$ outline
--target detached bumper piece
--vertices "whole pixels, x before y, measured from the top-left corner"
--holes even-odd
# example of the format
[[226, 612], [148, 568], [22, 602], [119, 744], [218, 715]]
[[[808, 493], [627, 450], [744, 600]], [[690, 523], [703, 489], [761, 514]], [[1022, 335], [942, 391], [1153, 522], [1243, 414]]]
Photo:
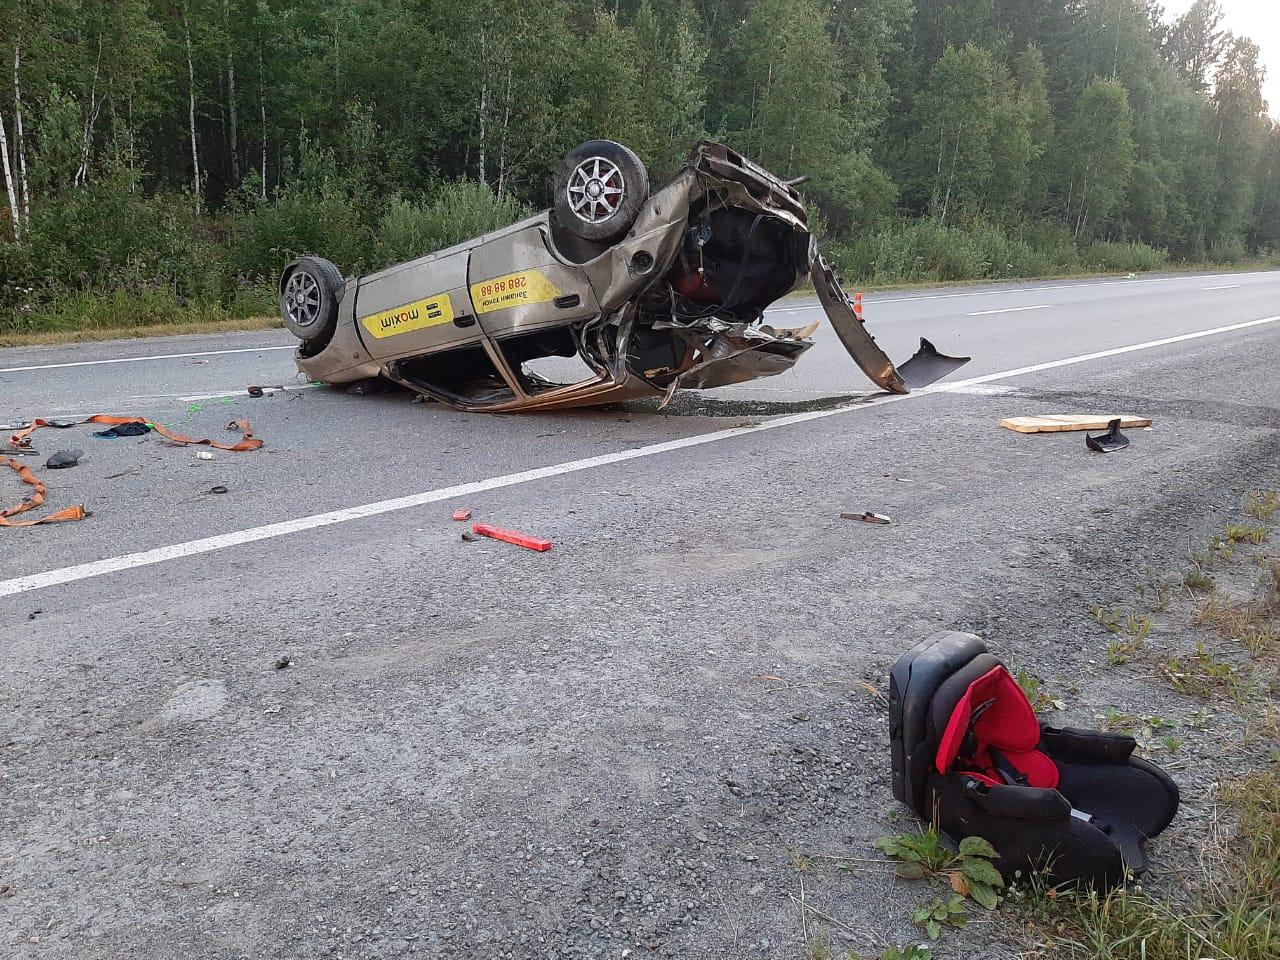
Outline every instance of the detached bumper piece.
[[820, 302], [828, 318], [848, 353], [868, 377], [885, 391], [898, 394], [905, 394], [933, 383], [969, 362], [970, 357], [952, 357], [939, 353], [929, 341], [923, 338], [918, 352], [898, 368], [878, 345], [866, 328], [854, 305], [842, 289], [831, 268], [822, 257], [818, 257], [812, 265], [810, 275]]
[[1086, 434], [1085, 440], [1087, 448], [1095, 452], [1108, 453], [1129, 447], [1130, 440], [1120, 430], [1121, 418], [1115, 418], [1109, 422], [1107, 431], [1103, 434], [1095, 435]]
[[1104, 731], [1053, 728], [1042, 724], [1009, 670], [972, 634], [941, 632], [930, 637], [897, 660], [890, 678], [890, 729], [894, 794], [923, 819], [935, 818], [940, 828], [957, 840], [970, 835], [984, 838], [1001, 854], [995, 865], [1008, 880], [1018, 871], [1046, 870], [1053, 883], [1089, 883], [1105, 889], [1145, 870], [1144, 841], [1159, 834], [1172, 820], [1180, 803], [1177, 785], [1159, 767], [1133, 755], [1134, 738]]
[[928, 339], [921, 337], [919, 348], [915, 354], [898, 368], [898, 373], [909, 389], [919, 389], [941, 379], [969, 362], [970, 358], [951, 357], [940, 353]]

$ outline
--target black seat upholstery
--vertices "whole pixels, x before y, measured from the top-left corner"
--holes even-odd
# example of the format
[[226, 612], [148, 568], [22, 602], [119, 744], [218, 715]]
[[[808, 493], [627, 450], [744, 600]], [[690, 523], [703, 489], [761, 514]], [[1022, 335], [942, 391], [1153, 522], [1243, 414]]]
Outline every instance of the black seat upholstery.
[[1008, 879], [1018, 871], [1045, 870], [1055, 882], [1083, 881], [1106, 887], [1145, 869], [1144, 842], [1167, 827], [1178, 809], [1178, 788], [1160, 768], [1132, 754], [1136, 742], [1129, 736], [1101, 731], [1053, 728], [1041, 724], [1026, 697], [1002, 663], [974, 635], [948, 632], [933, 635], [899, 659], [892, 670], [890, 700], [894, 795], [956, 839], [971, 835], [985, 837], [1001, 855], [996, 865]]

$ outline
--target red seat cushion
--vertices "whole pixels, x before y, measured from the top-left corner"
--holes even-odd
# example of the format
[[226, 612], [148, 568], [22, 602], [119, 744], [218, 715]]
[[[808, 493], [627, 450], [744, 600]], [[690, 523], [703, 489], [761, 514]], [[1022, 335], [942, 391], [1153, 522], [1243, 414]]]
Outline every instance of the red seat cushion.
[[[935, 760], [938, 771], [945, 774], [958, 764], [960, 768], [982, 773], [997, 783], [1003, 783], [989, 751], [994, 747], [1026, 778], [1027, 786], [1056, 788], [1059, 777], [1057, 767], [1048, 756], [1036, 748], [1040, 739], [1039, 722], [1026, 696], [1005, 667], [999, 664], [972, 682], [956, 704], [941, 738]], [[972, 725], [976, 747], [970, 756], [961, 757], [974, 709], [989, 701], [994, 701]]]

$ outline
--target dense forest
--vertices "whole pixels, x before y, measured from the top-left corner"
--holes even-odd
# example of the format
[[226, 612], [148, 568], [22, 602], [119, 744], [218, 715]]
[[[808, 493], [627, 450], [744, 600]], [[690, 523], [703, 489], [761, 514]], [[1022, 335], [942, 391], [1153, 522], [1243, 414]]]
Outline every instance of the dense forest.
[[271, 312], [273, 275], [294, 252], [322, 252], [349, 273], [419, 253], [503, 223], [548, 202], [550, 173], [563, 153], [579, 141], [607, 136], [635, 147], [661, 183], [702, 135], [729, 142], [783, 176], [802, 176], [826, 246], [848, 277], [869, 281], [1025, 276], [1098, 269], [1147, 269], [1171, 259], [1222, 262], [1272, 255], [1280, 243], [1280, 129], [1267, 118], [1257, 45], [1222, 29], [1218, 0], [1199, 0], [1182, 19], [1168, 23], [1154, 0], [211, 0], [0, 0], [0, 143], [5, 191], [0, 217], [0, 330], [139, 322]]

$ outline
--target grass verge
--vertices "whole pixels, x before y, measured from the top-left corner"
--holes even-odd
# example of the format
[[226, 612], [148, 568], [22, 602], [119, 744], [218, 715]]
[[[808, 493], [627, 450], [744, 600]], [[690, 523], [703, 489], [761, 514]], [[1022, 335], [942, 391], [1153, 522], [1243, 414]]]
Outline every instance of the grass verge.
[[[1125, 656], [1112, 664], [1135, 660], [1162, 677], [1174, 690], [1207, 703], [1203, 711], [1230, 709], [1251, 720], [1243, 739], [1213, 772], [1217, 779], [1211, 816], [1201, 838], [1198, 868], [1180, 884], [1157, 895], [1135, 883], [1101, 895], [1093, 892], [1046, 889], [1035, 885], [1020, 892], [1030, 931], [1043, 948], [1043, 955], [1072, 960], [1269, 960], [1280, 956], [1280, 730], [1276, 722], [1276, 637], [1280, 627], [1280, 561], [1267, 548], [1280, 505], [1280, 490], [1250, 493], [1242, 506], [1245, 519], [1229, 522], [1207, 551], [1193, 553], [1177, 584], [1183, 589], [1182, 608], [1201, 633], [1192, 652], [1180, 651], [1163, 663], [1158, 662], [1171, 651], [1156, 651], [1149, 618], [1095, 610], [1098, 622], [1119, 637]], [[1110, 713], [1107, 725], [1114, 729], [1158, 728], [1170, 725], [1162, 719]], [[1236, 588], [1233, 596], [1204, 571], [1211, 565]], [[1158, 588], [1158, 610], [1171, 599]], [[1243, 564], [1260, 566], [1256, 577]]]
[[[1137, 887], [1121, 887], [1104, 896], [1088, 893], [1035, 890], [1027, 898], [1033, 929], [1050, 943], [1053, 954], [1072, 960], [1269, 960], [1280, 957], [1280, 762], [1273, 762], [1268, 770], [1220, 788], [1220, 807], [1211, 825], [1203, 859], [1203, 871], [1183, 902], [1152, 896]], [[1224, 836], [1223, 820], [1233, 818], [1238, 822], [1229, 836]]]
[[115, 327], [94, 327], [82, 329], [62, 329], [23, 333], [0, 333], [0, 348], [94, 342], [143, 337], [162, 337], [186, 334], [210, 334], [283, 328], [281, 320], [273, 315], [243, 318], [208, 320], [196, 319], [189, 322], [173, 322]]

